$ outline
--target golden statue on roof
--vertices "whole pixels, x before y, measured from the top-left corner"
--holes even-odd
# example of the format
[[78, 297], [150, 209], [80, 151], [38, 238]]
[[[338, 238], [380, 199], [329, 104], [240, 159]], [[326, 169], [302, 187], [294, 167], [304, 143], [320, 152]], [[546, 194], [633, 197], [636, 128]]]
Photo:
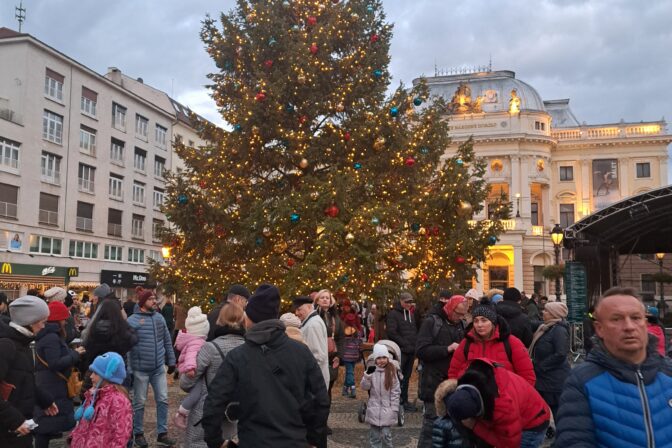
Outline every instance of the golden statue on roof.
[[480, 113], [482, 112], [481, 106], [484, 99], [479, 95], [472, 103], [471, 93], [471, 89], [467, 84], [462, 82], [457, 88], [447, 107], [447, 112], [451, 114]]

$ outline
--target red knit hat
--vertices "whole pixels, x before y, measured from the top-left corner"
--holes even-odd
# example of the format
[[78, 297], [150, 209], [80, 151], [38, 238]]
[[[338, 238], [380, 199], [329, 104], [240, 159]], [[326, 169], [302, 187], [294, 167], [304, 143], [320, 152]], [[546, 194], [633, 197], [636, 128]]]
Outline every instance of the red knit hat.
[[56, 322], [60, 321], [65, 320], [70, 317], [69, 309], [61, 302], [55, 301], [51, 301], [48, 306], [49, 310], [49, 315], [47, 321], [50, 322]]
[[149, 289], [143, 289], [142, 291], [138, 293], [137, 298], [138, 296], [138, 306], [142, 308], [145, 304], [147, 300], [155, 295], [153, 291]]

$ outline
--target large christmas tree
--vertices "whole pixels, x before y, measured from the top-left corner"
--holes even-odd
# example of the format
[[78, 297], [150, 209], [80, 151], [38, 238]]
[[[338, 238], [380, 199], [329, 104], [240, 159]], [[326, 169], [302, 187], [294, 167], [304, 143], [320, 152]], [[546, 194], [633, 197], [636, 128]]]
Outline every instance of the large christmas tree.
[[[164, 240], [174, 251], [169, 263], [151, 265], [152, 275], [188, 304], [205, 304], [210, 297], [221, 295], [233, 282], [254, 288], [264, 281], [279, 285], [286, 304], [290, 296], [318, 288], [343, 290], [356, 299], [363, 295], [388, 303], [402, 287], [427, 295], [439, 288], [470, 284], [474, 269], [502, 230], [499, 221], [469, 222], [488, 196], [487, 184], [483, 179], [484, 163], [474, 158], [471, 142], [462, 145], [453, 157], [443, 155], [449, 143], [444, 101], [429, 96], [424, 82], [406, 90], [402, 85], [388, 98], [390, 29], [378, 0], [239, 0], [236, 9], [220, 17], [220, 24], [208, 17], [202, 29], [202, 39], [220, 71], [210, 75], [212, 94], [230, 130], [202, 123], [202, 137], [210, 143], [206, 147], [192, 148], [178, 142], [176, 150], [188, 169], [170, 177], [165, 211], [172, 225]], [[508, 216], [508, 204], [501, 200], [494, 208], [495, 218]]]

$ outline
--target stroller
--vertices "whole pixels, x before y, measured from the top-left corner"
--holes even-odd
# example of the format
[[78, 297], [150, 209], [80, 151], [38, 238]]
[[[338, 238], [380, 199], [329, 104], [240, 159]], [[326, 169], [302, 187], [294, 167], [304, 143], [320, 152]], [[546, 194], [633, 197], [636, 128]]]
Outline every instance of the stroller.
[[[403, 378], [400, 368], [401, 354], [399, 346], [394, 342], [390, 340], [380, 340], [376, 343], [385, 345], [392, 357], [391, 362], [396, 366], [399, 380], [400, 382]], [[370, 343], [363, 343], [360, 348], [360, 351], [365, 372], [367, 368], [375, 365], [375, 359], [373, 359], [373, 348], [374, 344]], [[358, 412], [358, 420], [361, 424], [365, 422], [367, 407], [367, 402], [365, 401], [360, 404]], [[403, 406], [400, 402], [397, 423], [400, 428], [405, 424], [405, 411]]]

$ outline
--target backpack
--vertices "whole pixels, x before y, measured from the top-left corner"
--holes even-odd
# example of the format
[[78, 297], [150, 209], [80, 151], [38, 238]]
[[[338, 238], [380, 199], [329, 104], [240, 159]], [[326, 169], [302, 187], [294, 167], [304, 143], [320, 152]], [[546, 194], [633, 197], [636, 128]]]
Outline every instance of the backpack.
[[[435, 314], [430, 314], [429, 317], [431, 317], [433, 321], [432, 334], [432, 339], [434, 340], [438, 335], [445, 322], [441, 317]], [[465, 328], [464, 321], [460, 321], [459, 325], [461, 325], [463, 332]]]
[[[513, 365], [512, 356], [512, 350], [509, 341], [508, 337], [502, 341], [504, 345], [505, 351], [508, 359], [511, 364]], [[464, 348], [464, 355], [466, 361], [468, 359], [468, 355], [471, 342], [471, 340], [465, 337], [466, 341]]]

